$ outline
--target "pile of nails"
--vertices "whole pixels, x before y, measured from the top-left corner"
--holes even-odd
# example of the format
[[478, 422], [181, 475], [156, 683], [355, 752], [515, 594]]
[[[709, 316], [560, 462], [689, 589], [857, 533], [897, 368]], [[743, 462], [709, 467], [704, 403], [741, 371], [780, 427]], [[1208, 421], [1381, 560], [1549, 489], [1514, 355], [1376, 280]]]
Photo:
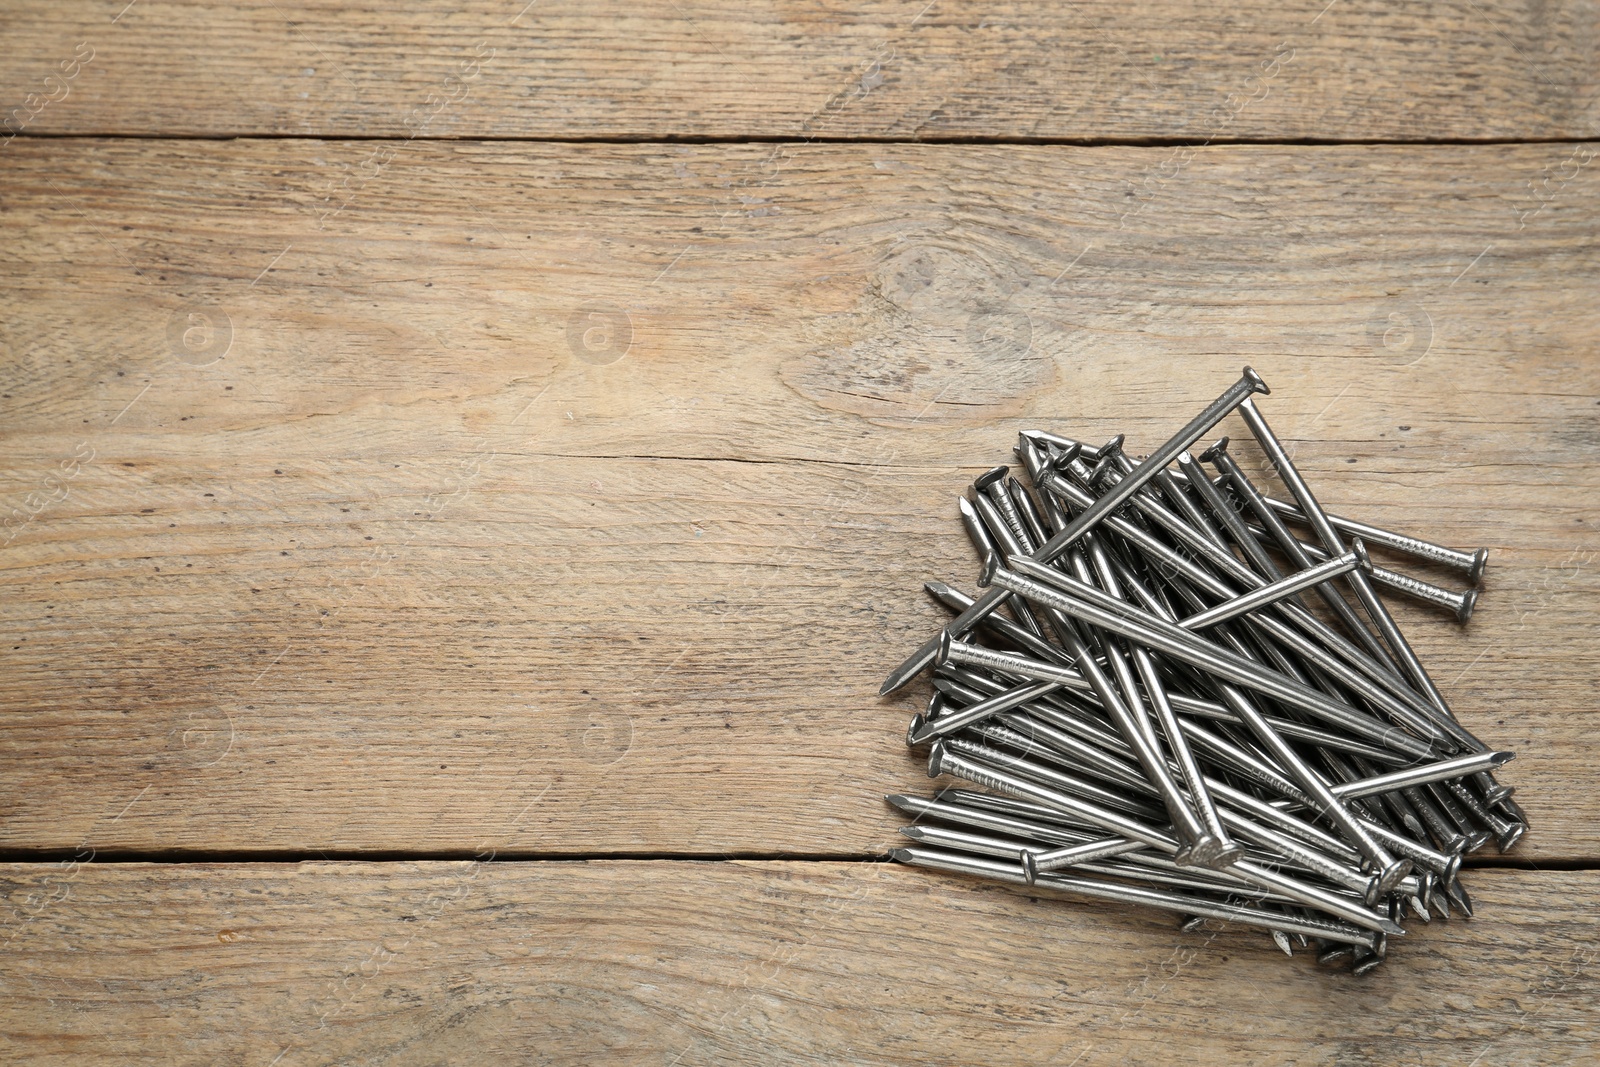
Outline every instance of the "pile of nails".
[[[1493, 841], [1505, 852], [1526, 832], [1526, 816], [1492, 773], [1513, 754], [1489, 749], [1460, 724], [1396, 625], [1378, 590], [1414, 597], [1467, 620], [1486, 559], [1324, 512], [1251, 397], [1267, 386], [1249, 367], [1241, 379], [1143, 461], [1125, 454], [1120, 436], [1098, 448], [1047, 432], [1025, 431], [1015, 448], [1028, 484], [997, 467], [980, 477], [960, 513], [982, 564], [976, 601], [942, 582], [925, 588], [956, 617], [890, 676], [882, 692], [895, 692], [931, 666], [935, 693], [907, 734], [912, 747], [928, 746], [928, 769], [984, 788], [945, 788], [933, 798], [887, 797], [917, 821], [901, 831], [915, 843], [892, 852], [901, 862], [1177, 912], [1187, 928], [1215, 919], [1265, 929], [1284, 952], [1314, 947], [1321, 962], [1347, 961], [1358, 974], [1376, 967], [1409, 915], [1425, 922], [1473, 910], [1458, 877], [1464, 855]], [[1292, 500], [1274, 498], [1250, 479], [1221, 439], [1195, 458], [1189, 448], [1237, 411]], [[1473, 586], [1462, 593], [1373, 565], [1367, 545], [1434, 567], [1462, 571]]]

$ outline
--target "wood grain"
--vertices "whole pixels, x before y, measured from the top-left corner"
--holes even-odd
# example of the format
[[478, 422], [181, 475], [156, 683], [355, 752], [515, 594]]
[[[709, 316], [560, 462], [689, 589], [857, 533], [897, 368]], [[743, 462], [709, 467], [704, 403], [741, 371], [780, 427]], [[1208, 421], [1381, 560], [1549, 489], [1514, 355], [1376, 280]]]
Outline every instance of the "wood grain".
[[29, 134], [274, 135], [339, 137], [940, 139], [1439, 140], [1591, 138], [1600, 132], [1600, 88], [1592, 58], [1600, 46], [1593, 0], [1457, 0], [1252, 2], [1215, 8], [1173, 2], [1041, 4], [884, 0], [822, 5], [688, 0], [644, 3], [473, 1], [417, 10], [398, 20], [391, 6], [335, 0], [262, 0], [199, 4], [165, 0], [22, 0], [1, 11], [0, 97], [13, 129]]
[[1524, 182], [1585, 147], [1240, 147], [1199, 151], [1171, 181], [1143, 187], [1175, 150], [1118, 147], [397, 145], [328, 142], [18, 141], [5, 150], [0, 496], [8, 540], [0, 554], [0, 842], [9, 849], [185, 852], [327, 850], [539, 854], [862, 854], [884, 848], [899, 821], [880, 794], [928, 787], [900, 739], [919, 692], [881, 703], [880, 678], [942, 618], [918, 588], [930, 576], [973, 582], [952, 499], [1029, 425], [1150, 448], [1253, 363], [1275, 388], [1263, 405], [1330, 507], [1493, 554], [1483, 603], [1468, 630], [1406, 605], [1402, 622], [1467, 725], [1523, 756], [1505, 772], [1536, 822], [1519, 854], [1541, 860], [1600, 856], [1591, 706], [1600, 641], [1595, 620], [1600, 307], [1591, 170], [1530, 203]]
[[1318, 964], [1305, 952], [1286, 960], [1262, 933], [1211, 926], [1187, 935], [1171, 919], [879, 863], [544, 862], [530, 863], [87, 865], [69, 873], [10, 866], [1, 874], [11, 903], [30, 916], [7, 946], [6, 990], [0, 1022], [8, 1062], [32, 1064], [435, 1064], [470, 1057], [482, 1063], [986, 1063], [1165, 1064], [1180, 1060], [1250, 1064], [1546, 1064], [1590, 1061], [1597, 1043], [1597, 941], [1591, 906], [1600, 889], [1596, 873], [1469, 872], [1479, 917], [1419, 927], [1391, 945], [1388, 963], [1364, 978]]

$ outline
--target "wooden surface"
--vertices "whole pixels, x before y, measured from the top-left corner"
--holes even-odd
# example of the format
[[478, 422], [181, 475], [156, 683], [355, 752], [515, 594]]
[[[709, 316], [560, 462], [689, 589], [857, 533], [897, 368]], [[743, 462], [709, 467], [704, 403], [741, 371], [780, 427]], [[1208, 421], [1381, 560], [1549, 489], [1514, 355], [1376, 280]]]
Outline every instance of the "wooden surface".
[[[1600, 646], [1591, 618], [1599, 427], [1594, 199], [1574, 195], [1517, 230], [1516, 174], [1536, 169], [1553, 148], [1214, 148], [1187, 184], [1118, 228], [1116, 189], [1167, 149], [813, 145], [763, 189], [771, 214], [735, 218], [701, 175], [760, 164], [759, 147], [416, 145], [319, 232], [307, 208], [328, 156], [369, 152], [367, 144], [27, 141], [9, 156], [14, 382], [4, 412], [12, 500], [85, 442], [95, 456], [6, 548], [4, 611], [17, 635], [0, 685], [9, 760], [0, 833], [9, 847], [132, 850], [398, 850], [467, 855], [482, 842], [525, 853], [869, 853], [883, 848], [898, 820], [880, 794], [919, 788], [920, 769], [897, 740], [922, 690], [885, 704], [877, 684], [941, 617], [919, 590], [924, 578], [975, 581], [953, 502], [975, 470], [1006, 459], [1017, 429], [1036, 425], [1156, 444], [1252, 362], [1276, 390], [1263, 402], [1331, 506], [1495, 554], [1481, 607], [1467, 631], [1428, 611], [1407, 611], [1413, 638], [1470, 727], [1523, 754], [1506, 771], [1538, 823], [1522, 854], [1570, 860], [1600, 851], [1586, 712]], [[187, 304], [217, 307], [233, 327], [228, 354], [201, 368], [171, 355], [166, 324]], [[632, 333], [627, 356], [605, 367], [574, 358], [568, 324], [593, 304]], [[1428, 316], [1431, 348], [1375, 349], [1370, 325], [1390, 313]]]
[[[1583, 138], [1600, 134], [1600, 87], [1593, 58], [1600, 47], [1600, 22], [1594, 2], [1523, 0], [1297, 0], [1208, 6], [1173, 2], [1044, 4], [893, 0], [807, 5], [776, 2], [478, 0], [408, 9], [403, 20], [386, 4], [257, 0], [201, 7], [179, 0], [19, 0], [0, 12], [0, 82], [21, 102], [28, 91], [58, 97], [30, 118], [30, 133], [81, 134], [557, 138], [1027, 139], [1476, 140]], [[41, 81], [84, 45], [90, 58], [72, 83], [46, 89]]]
[[606, 861], [513, 863], [93, 865], [48, 884], [36, 869], [0, 871], [12, 898], [70, 884], [70, 898], [42, 909], [7, 953], [7, 1059], [44, 1063], [439, 1064], [469, 1062], [690, 1064], [801, 1063], [1169, 1064], [1178, 1061], [1248, 1064], [1542, 1064], [1593, 1061], [1599, 944], [1590, 905], [1600, 887], [1594, 872], [1469, 872], [1480, 918], [1433, 923], [1393, 943], [1388, 964], [1359, 980], [1301, 954], [1286, 960], [1264, 935], [1210, 926], [1185, 935], [1164, 915], [1136, 914], [883, 863]]
[[[0, 150], [0, 725], [1, 1033], [19, 1062], [381, 1063], [606, 1061], [673, 1062], [1170, 1062], [1170, 1043], [1202, 1062], [1578, 1063], [1593, 1056], [1599, 803], [1595, 796], [1600, 378], [1594, 165], [1596, 135], [1591, 8], [1350, 4], [1232, 14], [1079, 4], [1056, 14], [952, 5], [632, 9], [612, 20], [553, 5], [410, 14], [346, 5], [14, 5], [1, 14], [0, 86], [32, 116]], [[881, 794], [931, 788], [902, 738], [925, 687], [879, 701], [881, 676], [942, 620], [919, 583], [975, 578], [953, 499], [1028, 426], [1153, 448], [1252, 363], [1274, 388], [1261, 405], [1333, 509], [1494, 555], [1470, 626], [1401, 604], [1405, 629], [1467, 726], [1520, 756], [1505, 772], [1535, 824], [1502, 869], [1469, 872], [1478, 919], [1418, 927], [1364, 980], [1282, 959], [1260, 934], [1179, 934], [1169, 921], [879, 864], [903, 820]], [[1225, 123], [1206, 116], [1288, 39], [1295, 54]], [[1156, 141], [1139, 145], [913, 143], [921, 140]], [[412, 109], [440, 90], [461, 95], [420, 120]]]

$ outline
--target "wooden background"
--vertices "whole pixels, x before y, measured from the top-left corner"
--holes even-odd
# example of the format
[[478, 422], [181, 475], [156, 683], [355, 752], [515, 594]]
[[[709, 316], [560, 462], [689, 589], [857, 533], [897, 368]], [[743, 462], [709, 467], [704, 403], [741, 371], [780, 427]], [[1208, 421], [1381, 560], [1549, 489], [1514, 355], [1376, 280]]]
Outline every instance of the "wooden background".
[[[1600, 283], [1596, 5], [1502, 1], [1119, 5], [467, 3], [414, 12], [344, 3], [22, 2], [0, 10], [0, 366], [0, 986], [0, 1037], [8, 1063], [705, 1063], [1546, 1063], [1594, 1060], [1600, 990], [1600, 821], [1593, 714], [1600, 560]], [[940, 622], [921, 580], [975, 580], [953, 499], [1028, 426], [1152, 448], [1233, 380], [1247, 361], [1274, 387], [1262, 405], [1333, 509], [1493, 554], [1479, 610], [1467, 628], [1405, 604], [1401, 622], [1469, 727], [1521, 756], [1505, 770], [1535, 827], [1510, 856], [1480, 858], [1466, 877], [1478, 917], [1417, 927], [1364, 979], [1282, 957], [1261, 937], [885, 864], [903, 819], [880, 796], [930, 788], [902, 735], [926, 688], [878, 700], [881, 676]]]

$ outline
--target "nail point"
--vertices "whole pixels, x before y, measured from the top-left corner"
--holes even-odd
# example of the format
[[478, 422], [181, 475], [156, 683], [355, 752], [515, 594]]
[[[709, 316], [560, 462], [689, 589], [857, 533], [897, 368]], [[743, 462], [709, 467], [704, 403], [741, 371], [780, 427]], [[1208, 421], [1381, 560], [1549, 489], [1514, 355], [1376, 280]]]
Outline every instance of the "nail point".
[[908, 747], [916, 747], [922, 740], [921, 735], [926, 725], [926, 721], [923, 715], [918, 713], [911, 719], [906, 738]]

